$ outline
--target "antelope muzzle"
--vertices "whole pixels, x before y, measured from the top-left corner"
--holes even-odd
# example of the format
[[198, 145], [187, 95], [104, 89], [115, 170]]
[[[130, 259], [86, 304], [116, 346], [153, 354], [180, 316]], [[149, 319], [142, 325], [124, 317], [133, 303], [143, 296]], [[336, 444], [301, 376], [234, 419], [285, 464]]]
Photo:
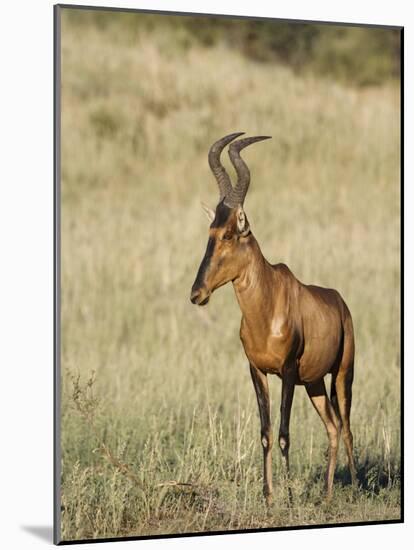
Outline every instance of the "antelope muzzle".
[[194, 283], [191, 290], [190, 300], [193, 304], [200, 305], [206, 305], [208, 302], [212, 291], [208, 289], [206, 283], [206, 275], [210, 267], [210, 263], [214, 253], [215, 247], [215, 238], [210, 237], [207, 244], [207, 248], [203, 259], [201, 263]]
[[196, 287], [194, 284], [191, 291], [190, 299], [192, 303], [196, 305], [203, 306], [207, 304], [210, 298], [211, 293], [204, 288], [206, 287]]

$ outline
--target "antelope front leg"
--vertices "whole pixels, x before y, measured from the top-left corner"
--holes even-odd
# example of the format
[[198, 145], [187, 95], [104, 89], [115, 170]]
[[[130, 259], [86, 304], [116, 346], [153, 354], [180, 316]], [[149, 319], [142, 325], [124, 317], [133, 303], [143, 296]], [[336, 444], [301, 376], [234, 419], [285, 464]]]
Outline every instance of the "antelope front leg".
[[272, 480], [271, 451], [273, 444], [273, 436], [271, 427], [269, 390], [268, 385], [267, 375], [252, 365], [250, 365], [250, 370], [252, 379], [256, 393], [261, 424], [261, 441], [263, 449], [264, 465], [264, 471], [263, 492], [267, 506], [271, 505], [273, 492]]
[[[285, 366], [282, 377], [282, 391], [280, 412], [281, 414], [280, 421], [279, 440], [279, 444], [281, 451], [284, 464], [285, 473], [287, 480], [289, 477], [289, 449], [290, 445], [289, 430], [290, 417], [294, 391], [296, 374], [295, 365], [289, 364]], [[291, 500], [291, 492], [289, 487], [289, 500]]]

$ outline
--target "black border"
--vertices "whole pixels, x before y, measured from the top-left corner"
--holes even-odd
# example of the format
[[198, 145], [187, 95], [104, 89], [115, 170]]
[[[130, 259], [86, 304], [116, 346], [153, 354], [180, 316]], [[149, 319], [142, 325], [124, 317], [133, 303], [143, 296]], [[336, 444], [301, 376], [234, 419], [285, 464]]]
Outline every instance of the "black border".
[[404, 305], [405, 288], [404, 277], [404, 205], [404, 162], [405, 154], [404, 131], [404, 103], [405, 99], [404, 94], [404, 27], [402, 27], [400, 37], [401, 44], [400, 75], [400, 285], [400, 318], [401, 322], [400, 327], [400, 360], [401, 364], [400, 369], [400, 438], [401, 460], [401, 523], [404, 523], [404, 498], [405, 494], [404, 475], [404, 376], [405, 364], [404, 361], [404, 345], [405, 341], [404, 336], [405, 327], [404, 316], [405, 312]]
[[54, 455], [53, 472], [54, 478], [53, 495], [54, 499], [53, 516], [53, 543], [60, 544], [61, 518], [61, 497], [60, 493], [61, 483], [61, 434], [60, 430], [61, 412], [61, 370], [60, 359], [61, 355], [60, 336], [61, 319], [60, 312], [60, 291], [61, 287], [60, 274], [61, 258], [60, 253], [61, 249], [60, 244], [60, 181], [61, 165], [60, 161], [61, 133], [61, 44], [60, 8], [54, 5], [53, 14], [54, 29], [53, 38], [53, 84], [54, 88], [53, 107], [54, 112], [53, 127], [53, 173], [54, 177], [53, 198], [54, 208], [53, 225], [54, 229], [53, 242], [54, 255], [53, 278], [54, 283], [53, 304], [54, 330], [54, 344], [53, 351], [54, 361], [53, 384], [54, 389], [53, 404], [54, 409], [53, 424], [54, 440], [53, 451]]
[[270, 532], [289, 531], [308, 530], [344, 527], [371, 526], [393, 524], [402, 524], [403, 520], [392, 520], [376, 521], [368, 522], [357, 522], [317, 525], [305, 525], [281, 527], [275, 527], [251, 529], [199, 532], [171, 534], [164, 534], [137, 536], [116, 537], [96, 539], [83, 539], [68, 541], [59, 541], [56, 545], [63, 545], [84, 544], [108, 542], [130, 541], [154, 539], [188, 538], [195, 537], [200, 537], [231, 534], [249, 534]]
[[308, 20], [284, 18], [267, 17], [263, 16], [213, 13], [186, 12], [163, 10], [155, 10], [149, 9], [106, 6], [94, 6], [71, 4], [62, 4], [58, 3], [55, 7], [68, 9], [104, 11], [111, 11], [133, 13], [140, 13], [179, 16], [214, 17], [220, 18], [241, 19], [270, 20], [282, 22], [298, 23], [299, 24], [303, 23], [329, 25], [343, 26], [362, 27], [393, 29], [402, 30], [403, 26], [380, 24], [365, 24], [349, 22], [314, 20]]
[[[53, 409], [53, 423], [54, 443], [53, 447], [54, 475], [53, 497], [54, 501], [53, 518], [53, 541], [55, 545], [89, 544], [107, 542], [197, 537], [231, 534], [271, 532], [342, 527], [372, 526], [404, 523], [404, 496], [405, 492], [404, 479], [404, 297], [405, 293], [404, 280], [404, 30], [403, 26], [310, 20], [224, 14], [170, 11], [107, 6], [93, 6], [70, 4], [54, 4], [53, 9], [53, 69], [54, 73], [53, 84], [54, 90], [53, 109], [54, 113], [53, 126], [53, 193], [54, 201], [53, 224], [54, 229], [53, 242], [53, 271], [54, 345], [53, 352], [54, 358], [53, 381], [54, 390]], [[400, 298], [401, 315], [400, 350], [401, 360], [400, 383], [400, 420], [401, 470], [401, 512], [400, 519], [390, 520], [340, 523], [316, 525], [307, 525], [201, 532], [181, 533], [71, 540], [60, 540], [61, 509], [60, 489], [61, 473], [60, 425], [61, 402], [60, 333], [60, 266], [61, 256], [60, 213], [61, 133], [61, 27], [60, 13], [62, 8], [67, 9], [124, 12], [182, 16], [215, 17], [237, 19], [271, 20], [284, 22], [392, 29], [400, 30], [401, 53], [400, 92], [400, 263], [400, 281], [401, 285]]]

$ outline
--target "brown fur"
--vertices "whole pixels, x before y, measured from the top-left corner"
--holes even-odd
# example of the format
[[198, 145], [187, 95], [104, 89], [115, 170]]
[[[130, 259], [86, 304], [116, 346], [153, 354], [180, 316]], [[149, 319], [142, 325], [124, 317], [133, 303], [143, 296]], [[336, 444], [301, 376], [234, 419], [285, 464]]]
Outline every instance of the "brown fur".
[[[331, 497], [340, 434], [342, 429], [353, 483], [356, 479], [349, 418], [351, 406], [354, 359], [354, 338], [351, 314], [340, 294], [335, 290], [301, 283], [285, 264], [270, 265], [264, 257], [256, 240], [250, 231], [247, 220], [243, 232], [237, 224], [242, 207], [232, 208], [220, 203], [216, 209], [215, 218], [210, 227], [209, 245], [192, 289], [191, 301], [199, 305], [205, 305], [214, 290], [231, 281], [242, 313], [240, 336], [250, 367], [251, 376], [256, 392], [261, 423], [261, 437], [264, 455], [264, 493], [267, 503], [271, 503], [272, 491], [271, 454], [273, 438], [270, 420], [270, 404], [267, 374], [276, 374], [282, 381], [281, 414], [279, 441], [287, 477], [289, 469], [289, 420], [295, 385], [304, 385], [313, 405], [324, 423], [329, 441], [329, 457], [326, 477], [327, 497]], [[326, 396], [324, 378], [329, 372], [332, 376], [331, 399]]]

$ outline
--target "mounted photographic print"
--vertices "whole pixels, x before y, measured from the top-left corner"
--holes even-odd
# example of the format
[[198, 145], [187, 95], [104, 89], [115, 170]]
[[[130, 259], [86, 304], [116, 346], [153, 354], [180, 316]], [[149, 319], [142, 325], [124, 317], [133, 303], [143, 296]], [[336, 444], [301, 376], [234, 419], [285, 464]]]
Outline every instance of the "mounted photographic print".
[[61, 5], [55, 11], [55, 543], [65, 543], [351, 525], [402, 521], [401, 210], [402, 206], [401, 143], [401, 96], [402, 28], [240, 17], [185, 14]]

